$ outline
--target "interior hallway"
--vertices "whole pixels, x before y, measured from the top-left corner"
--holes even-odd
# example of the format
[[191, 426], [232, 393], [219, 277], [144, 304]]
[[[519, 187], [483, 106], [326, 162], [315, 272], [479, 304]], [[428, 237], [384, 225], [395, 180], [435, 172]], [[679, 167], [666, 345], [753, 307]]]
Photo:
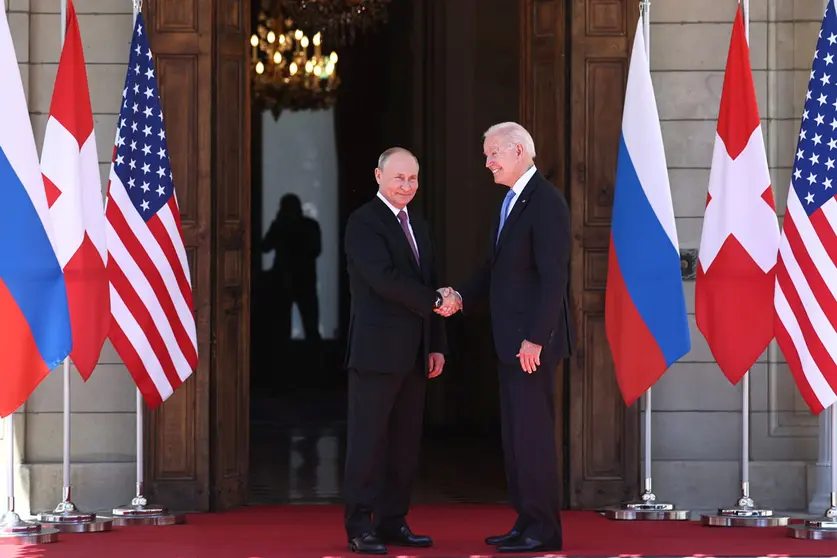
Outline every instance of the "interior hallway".
[[[341, 391], [309, 390], [278, 397], [255, 398], [251, 401], [250, 468], [249, 505], [342, 503], [341, 488], [345, 455], [346, 415], [346, 393]], [[419, 477], [414, 490], [413, 504], [466, 502], [471, 503], [506, 503], [506, 487], [499, 436], [491, 440], [436, 431], [424, 433]]]

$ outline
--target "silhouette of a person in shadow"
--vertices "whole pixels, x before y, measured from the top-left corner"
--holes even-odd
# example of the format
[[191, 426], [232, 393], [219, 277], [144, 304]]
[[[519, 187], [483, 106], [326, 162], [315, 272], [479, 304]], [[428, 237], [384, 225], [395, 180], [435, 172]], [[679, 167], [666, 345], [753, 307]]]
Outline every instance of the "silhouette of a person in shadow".
[[263, 241], [262, 251], [266, 253], [271, 251], [275, 252], [274, 264], [270, 272], [271, 282], [277, 289], [277, 317], [280, 341], [287, 342], [291, 337], [291, 320], [293, 303], [296, 303], [301, 316], [306, 341], [320, 341], [316, 261], [321, 253], [321, 230], [317, 221], [303, 214], [301, 201], [296, 194], [287, 194], [281, 198], [278, 212]]

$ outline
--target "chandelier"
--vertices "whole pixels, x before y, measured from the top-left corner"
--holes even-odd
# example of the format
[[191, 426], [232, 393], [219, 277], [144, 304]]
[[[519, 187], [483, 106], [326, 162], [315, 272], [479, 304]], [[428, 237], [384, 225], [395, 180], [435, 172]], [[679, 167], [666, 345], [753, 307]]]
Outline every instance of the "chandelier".
[[283, 109], [298, 110], [312, 110], [328, 108], [334, 104], [340, 81], [336, 71], [338, 56], [333, 50], [328, 56], [323, 56], [322, 34], [318, 31], [311, 39], [288, 18], [270, 17], [262, 10], [258, 16], [256, 31], [251, 37], [252, 61], [254, 72], [253, 92], [257, 107], [263, 110], [270, 110], [277, 119]]
[[358, 31], [365, 31], [380, 23], [385, 23], [387, 19], [387, 6], [392, 0], [280, 0], [283, 12], [301, 28], [313, 30], [319, 30], [342, 46], [353, 42]]

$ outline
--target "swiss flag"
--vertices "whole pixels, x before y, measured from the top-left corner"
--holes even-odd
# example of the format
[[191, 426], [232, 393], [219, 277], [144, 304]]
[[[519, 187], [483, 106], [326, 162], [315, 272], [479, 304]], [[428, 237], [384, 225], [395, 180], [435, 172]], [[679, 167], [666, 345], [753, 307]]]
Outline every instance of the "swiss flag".
[[64, 272], [69, 303], [73, 345], [70, 357], [84, 379], [88, 379], [97, 363], [109, 328], [110, 318], [109, 288], [105, 265], [107, 257], [104, 207], [87, 76], [78, 22], [72, 0], [68, 0], [65, 39], [59, 63], [41, 157], [41, 167], [54, 230], [56, 255]]
[[722, 371], [733, 384], [737, 383], [753, 365], [774, 337], [773, 308], [775, 273], [780, 236], [753, 81], [742, 11], [739, 5], [733, 27], [721, 99], [700, 248], [696, 284], [696, 321]]

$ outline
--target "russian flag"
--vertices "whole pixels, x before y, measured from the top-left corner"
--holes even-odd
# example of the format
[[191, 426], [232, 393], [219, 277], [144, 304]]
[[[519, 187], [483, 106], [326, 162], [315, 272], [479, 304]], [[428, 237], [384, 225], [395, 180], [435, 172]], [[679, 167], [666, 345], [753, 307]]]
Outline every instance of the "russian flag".
[[679, 248], [662, 136], [640, 18], [634, 41], [626, 90], [615, 184], [606, 294], [605, 324], [618, 384], [627, 405], [631, 405], [662, 376], [673, 363], [689, 352], [691, 346], [685, 299], [681, 276]]
[[10, 32], [4, 1], [0, 0], [0, 75], [5, 77], [0, 83], [0, 109], [2, 113], [0, 129], [0, 278], [0, 387], [0, 417], [7, 417], [20, 407], [44, 378], [69, 355], [72, 345], [68, 302], [64, 277], [55, 252], [44, 185], [23, 87]]

